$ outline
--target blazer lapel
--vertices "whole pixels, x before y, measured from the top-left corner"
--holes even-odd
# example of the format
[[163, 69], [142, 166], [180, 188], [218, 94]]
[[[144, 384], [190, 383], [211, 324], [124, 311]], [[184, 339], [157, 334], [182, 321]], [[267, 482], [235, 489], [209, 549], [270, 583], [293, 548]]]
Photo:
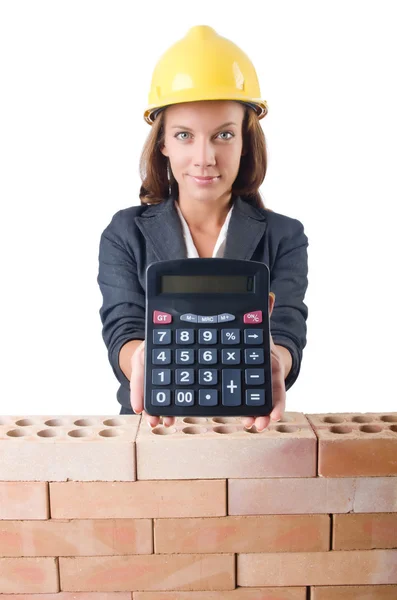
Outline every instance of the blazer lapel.
[[[182, 225], [174, 203], [175, 199], [171, 197], [158, 205], [150, 205], [146, 211], [140, 216], [135, 218], [136, 223], [158, 260], [166, 260], [187, 258], [187, 254]], [[267, 220], [265, 210], [257, 208], [242, 200], [240, 196], [236, 196], [232, 213], [229, 223], [224, 254], [224, 258], [232, 258], [250, 260], [267, 227]]]
[[234, 206], [228, 228], [225, 247], [224, 258], [250, 260], [266, 230], [267, 226], [267, 217], [265, 209], [259, 209], [241, 199], [241, 196], [236, 196]]

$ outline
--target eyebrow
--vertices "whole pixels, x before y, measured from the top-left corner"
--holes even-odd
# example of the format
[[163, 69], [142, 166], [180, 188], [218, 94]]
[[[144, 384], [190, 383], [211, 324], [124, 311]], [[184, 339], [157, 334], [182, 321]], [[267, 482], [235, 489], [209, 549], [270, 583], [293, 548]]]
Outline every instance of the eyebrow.
[[[215, 130], [220, 129], [227, 126], [232, 125], [236, 125], [237, 127], [237, 123], [233, 122], [227, 122], [215, 128]], [[185, 126], [178, 125], [175, 125], [171, 127], [174, 128], [180, 128], [185, 130], [194, 131], [190, 128]]]

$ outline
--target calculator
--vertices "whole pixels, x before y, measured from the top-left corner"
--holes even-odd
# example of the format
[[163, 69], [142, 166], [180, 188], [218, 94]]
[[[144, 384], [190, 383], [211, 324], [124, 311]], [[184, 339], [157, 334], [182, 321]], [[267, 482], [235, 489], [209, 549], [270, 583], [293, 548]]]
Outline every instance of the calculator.
[[153, 262], [146, 269], [146, 291], [144, 409], [151, 416], [256, 416], [269, 415], [273, 408], [272, 391], [269, 312], [269, 269], [266, 264], [254, 261], [222, 258], [188, 258]]

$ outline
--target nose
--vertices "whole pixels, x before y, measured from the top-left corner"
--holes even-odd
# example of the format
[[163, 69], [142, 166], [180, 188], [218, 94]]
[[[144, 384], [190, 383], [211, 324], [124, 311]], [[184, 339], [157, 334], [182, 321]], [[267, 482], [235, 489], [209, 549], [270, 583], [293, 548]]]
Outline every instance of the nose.
[[195, 145], [194, 160], [195, 167], [200, 168], [206, 168], [215, 164], [215, 152], [211, 142], [212, 141], [203, 140], [201, 141], [197, 141]]

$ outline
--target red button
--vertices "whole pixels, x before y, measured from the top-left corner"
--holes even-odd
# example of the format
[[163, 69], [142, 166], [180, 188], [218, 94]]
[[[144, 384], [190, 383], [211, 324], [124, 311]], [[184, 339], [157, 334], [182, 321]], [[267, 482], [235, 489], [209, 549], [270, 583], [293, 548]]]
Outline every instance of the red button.
[[158, 324], [168, 324], [172, 322], [172, 315], [168, 313], [160, 311], [155, 310], [153, 316], [153, 323]]
[[257, 324], [262, 323], [262, 312], [260, 309], [259, 311], [255, 311], [244, 314], [244, 323], [249, 324]]

